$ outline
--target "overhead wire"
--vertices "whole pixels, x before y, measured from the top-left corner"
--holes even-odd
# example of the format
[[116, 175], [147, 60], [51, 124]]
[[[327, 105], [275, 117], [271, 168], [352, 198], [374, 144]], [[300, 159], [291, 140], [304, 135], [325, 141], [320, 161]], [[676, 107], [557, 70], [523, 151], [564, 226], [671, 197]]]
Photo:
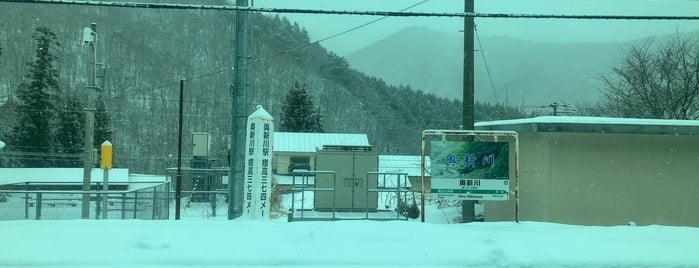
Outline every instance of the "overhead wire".
[[699, 16], [656, 16], [634, 15], [597, 15], [533, 14], [489, 13], [472, 12], [450, 13], [420, 12], [388, 11], [353, 11], [331, 10], [300, 9], [286, 8], [273, 8], [219, 5], [172, 4], [164, 3], [122, 2], [90, 1], [66, 0], [0, 0], [2, 2], [46, 4], [81, 5], [94, 6], [136, 8], [175, 9], [223, 10], [234, 11], [242, 11], [272, 13], [309, 14], [344, 15], [382, 16], [397, 17], [450, 17], [463, 18], [467, 17], [480, 18], [521, 19], [567, 19], [590, 20], [699, 20]]
[[[43, 4], [78, 5], [135, 8], [174, 9], [228, 10], [233, 11], [245, 11], [269, 13], [312, 14], [381, 16], [382, 17], [315, 41], [305, 45], [294, 48], [253, 61], [245, 63], [250, 64], [270, 59], [317, 44], [362, 28], [390, 17], [467, 17], [513, 19], [569, 19], [592, 20], [699, 20], [699, 16], [645, 16], [623, 15], [563, 15], [529, 14], [483, 13], [474, 12], [456, 13], [405, 12], [405, 11], [429, 1], [425, 0], [412, 5], [398, 11], [345, 11], [301, 9], [227, 6], [176, 4], [128, 2], [100, 2], [65, 0], [0, 0], [0, 2]], [[490, 71], [478, 32], [474, 31], [476, 35], [494, 96], [498, 99]], [[233, 70], [233, 67], [226, 67], [215, 71], [188, 78], [188, 80], [196, 80], [212, 76]], [[173, 86], [178, 82], [171, 82], [150, 89], [155, 90]]]
[[[411, 8], [422, 4], [430, 0], [422, 1], [398, 11], [348, 11], [326, 10], [279, 8], [209, 5], [179, 4], [135, 2], [119, 2], [63, 0], [0, 0], [0, 2], [41, 4], [74, 5], [132, 8], [171, 9], [227, 10], [232, 11], [242, 11], [272, 13], [307, 14], [348, 15], [381, 16], [380, 18], [308, 44], [254, 60], [245, 63], [251, 64], [270, 59], [301, 49], [305, 48], [364, 27], [390, 17], [454, 17], [463, 18], [467, 17], [511, 19], [568, 19], [591, 20], [699, 20], [699, 16], [650, 16], [628, 15], [568, 15], [532, 14], [485, 13], [474, 12], [452, 13], [416, 12], [404, 12]], [[215, 71], [188, 78], [188, 80], [196, 80], [233, 70], [233, 67], [227, 67]], [[155, 90], [173, 86], [179, 82], [169, 82], [149, 89]]]
[[[346, 30], [338, 33], [315, 41], [305, 45], [294, 48], [275, 54], [262, 58], [258, 61], [266, 60], [280, 56], [297, 50], [306, 48], [308, 47], [331, 39], [351, 32], [367, 26], [375, 23], [390, 17], [391, 16], [383, 16], [383, 17], [367, 22]], [[400, 10], [400, 12], [407, 10], [425, 3], [431, 0], [424, 0], [417, 3], [409, 6]], [[249, 64], [256, 63], [257, 61], [254, 61], [246, 63]]]
[[[305, 45], [289, 49], [272, 55], [261, 57], [255, 60], [245, 62], [246, 65], [249, 65], [272, 59], [290, 53], [294, 51], [303, 49], [311, 46], [343, 35], [362, 28], [380, 21], [390, 17], [391, 16], [383, 16], [383, 17], [367, 22], [343, 31], [312, 42]], [[234, 70], [234, 67], [226, 67], [215, 71], [187, 78], [187, 81], [193, 81]], [[150, 88], [149, 90], [156, 90], [178, 85], [179, 82], [168, 82], [158, 86]], [[430, 1], [432, 0], [423, 0], [402, 9], [398, 12], [403, 12]], [[0, 2], [8, 2], [5, 0], [0, 0]]]
[[474, 31], [479, 46], [479, 50], [483, 60], [489, 80], [490, 84], [495, 100], [499, 102], [499, 98], [496, 90], [494, 85], [490, 70], [485, 55], [485, 53], [483, 49], [476, 25], [474, 25]]

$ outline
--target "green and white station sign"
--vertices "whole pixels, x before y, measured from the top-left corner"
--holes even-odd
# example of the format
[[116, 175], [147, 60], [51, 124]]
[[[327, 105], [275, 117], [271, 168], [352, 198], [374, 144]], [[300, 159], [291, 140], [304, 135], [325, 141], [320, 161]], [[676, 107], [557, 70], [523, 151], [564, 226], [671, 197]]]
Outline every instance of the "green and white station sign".
[[430, 145], [431, 151], [431, 164], [430, 168], [431, 180], [431, 193], [433, 198], [472, 200], [508, 200], [510, 186], [509, 171], [509, 142], [463, 141], [432, 141]]

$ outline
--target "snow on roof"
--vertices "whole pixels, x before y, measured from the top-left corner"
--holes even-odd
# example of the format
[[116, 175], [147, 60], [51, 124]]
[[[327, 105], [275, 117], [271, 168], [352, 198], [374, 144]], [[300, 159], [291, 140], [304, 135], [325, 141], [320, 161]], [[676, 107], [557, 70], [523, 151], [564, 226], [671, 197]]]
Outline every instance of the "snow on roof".
[[[0, 168], [0, 185], [5, 184], [32, 182], [56, 183], [61, 182], [83, 182], [83, 168]], [[109, 183], [129, 183], [129, 173], [128, 169], [111, 169], [109, 172]], [[103, 182], [103, 173], [101, 169], [93, 168], [91, 174], [91, 182]]]
[[564, 116], [543, 116], [533, 118], [479, 122], [475, 124], [476, 129], [483, 130], [511, 130], [521, 132], [580, 132], [603, 133], [654, 134], [689, 135], [695, 135], [699, 133], [699, 120], [677, 120], [655, 119], [618, 118], [596, 117]]
[[568, 116], [540, 116], [542, 117], [527, 118], [523, 119], [503, 120], [484, 122], [479, 122], [474, 125], [479, 126], [506, 125], [533, 123], [558, 123], [581, 124], [615, 124], [619, 125], [623, 124], [630, 125], [656, 125], [679, 126], [699, 126], [699, 120], [677, 120], [655, 119], [618, 118], [598, 117]]
[[316, 149], [321, 149], [325, 145], [338, 145], [361, 146], [370, 146], [368, 139], [366, 134], [329, 133], [305, 133], [283, 132], [274, 132], [274, 151], [281, 152], [316, 152]]

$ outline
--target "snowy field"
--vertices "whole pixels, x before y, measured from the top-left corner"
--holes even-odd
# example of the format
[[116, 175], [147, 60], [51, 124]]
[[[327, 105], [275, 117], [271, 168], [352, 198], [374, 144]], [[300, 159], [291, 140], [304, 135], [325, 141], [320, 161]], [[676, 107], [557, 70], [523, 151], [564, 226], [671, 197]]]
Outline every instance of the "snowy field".
[[225, 216], [205, 218], [186, 217], [187, 213], [200, 214], [194, 210], [184, 213], [182, 221], [168, 220], [159, 221], [123, 220], [0, 221], [0, 267], [261, 267], [699, 267], [699, 228], [658, 226], [616, 226], [612, 227], [580, 226], [532, 222], [515, 223], [511, 222], [455, 224], [445, 224], [446, 213], [433, 207], [428, 210], [428, 224], [417, 221], [368, 221], [362, 220], [323, 222], [287, 222], [283, 219], [267, 221], [225, 220]]

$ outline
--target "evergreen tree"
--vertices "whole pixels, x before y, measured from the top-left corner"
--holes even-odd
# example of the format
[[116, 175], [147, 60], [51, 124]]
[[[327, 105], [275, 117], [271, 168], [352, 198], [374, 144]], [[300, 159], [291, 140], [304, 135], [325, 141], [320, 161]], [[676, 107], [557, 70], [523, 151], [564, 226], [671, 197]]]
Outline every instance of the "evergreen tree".
[[280, 127], [281, 131], [292, 132], [315, 132], [320, 133], [324, 132], [323, 126], [321, 123], [321, 116], [320, 109], [315, 107], [313, 101], [313, 97], [308, 93], [306, 84], [301, 86], [297, 81], [294, 86], [287, 95], [282, 107], [282, 111], [280, 123]]
[[55, 150], [60, 156], [59, 160], [55, 163], [57, 167], [81, 167], [82, 163], [84, 143], [84, 121], [83, 104], [79, 98], [70, 95], [65, 97], [62, 105], [58, 113], [58, 118], [61, 123], [57, 125], [55, 136], [56, 142], [60, 147]]
[[14, 126], [9, 144], [14, 151], [20, 152], [18, 159], [21, 166], [28, 167], [43, 167], [52, 165], [46, 156], [53, 152], [52, 136], [53, 136], [51, 125], [56, 117], [55, 110], [55, 103], [60, 91], [57, 71], [53, 65], [56, 58], [52, 53], [53, 48], [60, 45], [57, 41], [56, 35], [45, 27], [37, 27], [33, 37], [36, 41], [35, 58], [33, 62], [29, 62], [29, 72], [26, 76], [26, 82], [21, 83], [18, 87], [17, 94], [18, 101], [17, 110], [20, 123]]

